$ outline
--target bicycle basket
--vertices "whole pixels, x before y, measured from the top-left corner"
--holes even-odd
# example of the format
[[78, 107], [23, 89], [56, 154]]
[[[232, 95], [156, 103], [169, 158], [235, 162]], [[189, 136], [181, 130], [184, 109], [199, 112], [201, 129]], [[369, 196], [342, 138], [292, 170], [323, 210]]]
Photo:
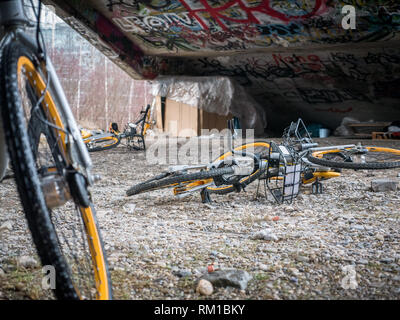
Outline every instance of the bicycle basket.
[[300, 188], [301, 182], [302, 163], [297, 153], [292, 149], [284, 145], [279, 145], [274, 142], [270, 142], [269, 159], [267, 169], [267, 173], [275, 172], [275, 174], [270, 174], [265, 181], [268, 189], [273, 196], [277, 203], [281, 204], [285, 202], [291, 203], [293, 199], [297, 197]]

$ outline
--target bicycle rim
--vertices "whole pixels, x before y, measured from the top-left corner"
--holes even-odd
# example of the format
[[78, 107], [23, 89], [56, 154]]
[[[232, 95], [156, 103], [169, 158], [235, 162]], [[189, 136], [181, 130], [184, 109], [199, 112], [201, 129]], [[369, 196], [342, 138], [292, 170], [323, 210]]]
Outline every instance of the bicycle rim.
[[388, 169], [400, 167], [400, 150], [391, 148], [381, 147], [376, 147], [372, 146], [372, 147], [353, 148], [337, 149], [313, 152], [307, 156], [308, 160], [316, 164], [332, 168], [355, 169], [372, 169], [370, 170]]
[[127, 195], [130, 196], [138, 194], [149, 191], [166, 188], [177, 187], [185, 187], [191, 184], [198, 184], [218, 176], [225, 174], [232, 174], [233, 170], [231, 167], [207, 170], [191, 173], [172, 175], [164, 178], [158, 179], [152, 179], [147, 182], [141, 183], [134, 186], [127, 190]]
[[111, 149], [115, 147], [120, 143], [120, 139], [116, 136], [109, 136], [111, 137], [107, 137], [98, 139], [93, 138], [85, 140], [84, 141], [87, 147], [89, 152], [93, 152], [106, 150]]

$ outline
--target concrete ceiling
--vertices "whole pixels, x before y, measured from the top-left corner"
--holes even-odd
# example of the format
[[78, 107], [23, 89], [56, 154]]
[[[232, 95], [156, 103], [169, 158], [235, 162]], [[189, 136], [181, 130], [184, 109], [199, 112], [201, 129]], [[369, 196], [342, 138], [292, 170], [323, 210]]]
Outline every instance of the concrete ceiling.
[[[280, 127], [284, 122], [301, 115], [309, 121], [318, 121], [333, 128], [338, 125], [343, 116], [356, 116], [361, 120], [387, 120], [400, 115], [400, 4], [398, 0], [200, 0], [121, 0], [45, 0], [44, 3], [55, 6], [57, 14], [135, 79], [155, 79], [159, 76], [174, 76], [181, 75], [200, 76], [221, 75], [231, 77], [244, 87], [265, 110], [271, 127]], [[356, 29], [345, 30], [342, 26], [342, 8], [346, 5], [353, 5], [356, 10]]]

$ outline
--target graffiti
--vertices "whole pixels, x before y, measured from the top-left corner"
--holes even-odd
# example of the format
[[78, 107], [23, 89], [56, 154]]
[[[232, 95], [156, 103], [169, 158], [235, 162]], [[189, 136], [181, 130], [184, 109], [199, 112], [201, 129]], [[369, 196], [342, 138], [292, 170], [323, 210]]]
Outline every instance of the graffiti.
[[[325, 0], [315, 0], [311, 2], [305, 2], [295, 10], [291, 7], [284, 7], [274, 1], [268, 0], [253, 2], [239, 0], [224, 2], [203, 0], [196, 3], [182, 0], [165, 2], [158, 10], [148, 11], [141, 13], [135, 7], [138, 1], [109, 1], [107, 6], [129, 9], [125, 11], [121, 10], [111, 18], [124, 32], [129, 32], [135, 35], [140, 35], [144, 43], [153, 47], [160, 49], [163, 42], [165, 48], [171, 50], [179, 49], [190, 50], [209, 49], [219, 51], [239, 50], [247, 49], [252, 45], [256, 47], [263, 47], [279, 43], [279, 39], [283, 37], [285, 41], [296, 42], [306, 39], [304, 27], [296, 21], [306, 21], [308, 17], [313, 17], [325, 10]], [[178, 2], [182, 8], [178, 11]], [[274, 19], [280, 23], [271, 23]], [[171, 45], [171, 42], [178, 43], [178, 45]], [[178, 42], [177, 38], [184, 39]], [[187, 42], [192, 42], [191, 46]], [[186, 42], [183, 46], [182, 42]]]
[[281, 64], [288, 66], [292, 66], [293, 72], [298, 74], [304, 72], [316, 72], [321, 71], [324, 67], [319, 57], [313, 54], [305, 56], [293, 54], [294, 55], [284, 57], [280, 54], [273, 54], [272, 56], [277, 66], [281, 66]]
[[393, 74], [391, 73], [397, 70], [393, 68], [393, 64], [395, 64], [399, 65], [400, 63], [400, 56], [395, 54], [381, 53], [373, 53], [369, 52], [367, 56], [364, 60], [366, 64], [378, 64], [383, 67], [387, 75]]
[[173, 31], [181, 31], [183, 27], [191, 28], [193, 30], [200, 30], [200, 27], [197, 22], [190, 17], [188, 13], [168, 13], [157, 16], [146, 16], [142, 17], [138, 16], [127, 16], [119, 18], [113, 18], [113, 20], [116, 24], [120, 26], [122, 30], [129, 32], [144, 31], [144, 33], [150, 33], [153, 31], [168, 31], [170, 28]]
[[113, 7], [117, 5], [118, 6], [125, 6], [123, 7], [134, 9], [138, 11], [140, 10], [140, 5], [156, 10], [158, 10], [166, 8], [171, 5], [172, 1], [170, 0], [159, 1], [159, 0], [153, 1], [155, 0], [129, 0], [131, 1], [123, 0], [108, 0], [106, 6], [110, 11], [113, 11]]
[[[112, 0], [102, 1], [103, 9], [97, 8], [101, 13], [111, 10], [110, 19], [129, 41], [139, 39], [140, 46], [154, 49], [159, 53], [178, 53], [184, 51], [202, 51], [206, 53], [214, 51], [232, 52], [271, 47], [317, 44], [337, 44], [353, 42], [384, 40], [392, 39], [400, 30], [400, 3], [395, 0], [288, 0], [282, 1], [272, 0]], [[50, 0], [62, 6], [67, 4], [79, 12], [84, 12], [84, 16], [93, 23], [97, 16], [96, 10], [91, 10], [89, 5], [77, 0]], [[346, 5], [354, 6], [357, 10], [357, 30], [344, 30], [341, 26], [342, 15], [341, 10]]]
[[268, 25], [261, 25], [257, 26], [258, 32], [259, 30], [260, 35], [269, 36], [275, 35], [280, 36], [286, 36], [299, 35], [303, 33], [303, 28], [298, 24], [295, 23], [291, 23], [287, 25], [272, 24]]
[[203, 58], [189, 61], [190, 70], [186, 68], [185, 74], [198, 75], [220, 75], [232, 77], [240, 84], [246, 87], [254, 93], [260, 103], [268, 104], [267, 101], [285, 101], [301, 105], [318, 105], [318, 112], [347, 113], [354, 111], [348, 105], [325, 108], [319, 105], [324, 104], [340, 104], [350, 101], [365, 104], [371, 104], [381, 99], [398, 99], [400, 84], [400, 49], [390, 49], [388, 50], [376, 50], [363, 53], [357, 52], [326, 52], [314, 54], [290, 54], [276, 53], [268, 55], [255, 54], [245, 57], [231, 57], [226, 59], [212, 58]]
[[360, 67], [360, 63], [358, 59], [352, 54], [342, 53], [332, 53], [330, 62], [331, 62], [327, 68], [328, 69], [328, 73], [333, 75], [336, 73], [336, 77], [340, 76], [345, 79], [349, 78], [360, 81], [366, 81], [369, 74], [366, 70]]
[[336, 25], [337, 25], [335, 20], [325, 18], [320, 16], [316, 16], [311, 19], [306, 20], [302, 22], [303, 29], [309, 30], [311, 34], [312, 33], [315, 34], [319, 31], [320, 33], [325, 32], [330, 29], [334, 29]]
[[342, 0], [338, 1], [341, 6], [350, 5], [356, 7], [354, 8], [362, 9], [366, 7], [371, 8], [378, 10], [378, 8], [379, 8], [383, 6], [389, 7], [398, 8], [400, 7], [400, 5], [397, 0]]
[[[192, 16], [200, 23], [203, 29], [207, 30], [211, 27], [208, 24], [208, 19], [204, 19], [203, 16], [212, 17], [213, 21], [217, 24], [224, 30], [229, 30], [229, 26], [227, 23], [231, 22], [243, 24], [260, 24], [261, 22], [257, 16], [259, 14], [264, 14], [284, 22], [290, 22], [288, 21], [307, 19], [318, 14], [324, 6], [325, 0], [315, 0], [314, 7], [308, 12], [306, 12], [301, 9], [297, 15], [291, 15], [286, 12], [280, 11], [271, 6], [271, 0], [264, 0], [256, 6], [247, 6], [246, 2], [242, 0], [232, 0], [218, 7], [213, 7], [205, 0], [200, 0], [201, 5], [202, 7], [194, 9], [188, 4], [186, 0], [179, 0], [189, 13]], [[229, 15], [225, 12], [230, 12]]]
[[361, 93], [358, 93], [353, 90], [349, 89], [338, 90], [336, 89], [324, 89], [302, 88], [298, 88], [297, 90], [304, 101], [311, 104], [324, 103], [334, 103], [343, 102], [348, 100], [365, 101], [371, 101], [368, 97]]
[[[138, 33], [145, 44], [159, 50], [165, 49], [170, 51], [181, 50], [191, 51], [196, 50], [235, 51], [274, 46], [289, 46], [296, 43], [322, 43], [335, 44], [353, 41], [369, 41], [389, 38], [400, 29], [400, 22], [399, 5], [389, 0], [381, 0], [385, 5], [377, 6], [370, 1], [364, 0], [331, 1], [325, 0], [296, 1], [292, 0], [283, 1], [267, 0], [254, 1], [250, 0], [230, 0], [226, 1], [214, 0], [201, 0], [197, 1], [187, 0], [155, 1], [108, 1], [107, 6], [115, 11], [111, 19], [125, 32], [129, 32], [135, 37]], [[360, 15], [356, 30], [344, 30], [341, 25], [343, 17], [340, 9], [347, 5], [353, 5], [366, 13]]]
[[[237, 63], [233, 64], [228, 67], [223, 65], [221, 62], [216, 59], [206, 58], [200, 59], [196, 62], [200, 63], [199, 70], [206, 70], [205, 74], [209, 74], [222, 75], [236, 78], [239, 83], [245, 86], [249, 86], [253, 84], [252, 78], [272, 81], [277, 78], [290, 78], [303, 77], [306, 79], [311, 79], [310, 74], [320, 73], [325, 68], [317, 55], [309, 55], [305, 56], [297, 55], [283, 56], [280, 54], [272, 54], [273, 61], [267, 61], [259, 59], [249, 58], [241, 60]], [[320, 79], [328, 80], [322, 75]]]
[[254, 35], [254, 28], [249, 26], [248, 28], [238, 29], [234, 28], [228, 32], [224, 32], [220, 31], [212, 33], [208, 33], [203, 31], [193, 33], [188, 30], [184, 32], [182, 37], [187, 41], [200, 48], [205, 48], [218, 51], [225, 51], [229, 48], [233, 48], [241, 50], [247, 48], [247, 44], [251, 41]]
[[143, 41], [143, 42], [156, 48], [166, 48], [169, 50], [177, 50], [182, 49], [186, 51], [193, 51], [199, 48], [185, 39], [177, 37], [171, 36], [172, 37], [163, 38], [157, 37], [158, 32], [156, 31], [152, 31], [152, 37], [146, 37], [139, 35], [136, 36]]
[[124, 0], [118, 1], [108, 0], [106, 6], [109, 10], [109, 11], [113, 11], [114, 6], [123, 6], [129, 8], [134, 9], [138, 11], [139, 9], [139, 5], [138, 1], [134, 0], [128, 1], [122, 1]]

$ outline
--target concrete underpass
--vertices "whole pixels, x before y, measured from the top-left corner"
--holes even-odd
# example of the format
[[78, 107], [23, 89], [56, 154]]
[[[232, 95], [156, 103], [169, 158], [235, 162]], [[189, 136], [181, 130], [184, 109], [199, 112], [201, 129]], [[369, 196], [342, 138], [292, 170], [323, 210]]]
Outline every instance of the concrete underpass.
[[[353, 117], [360, 121], [387, 121], [399, 119], [400, 56], [399, 49], [400, 11], [397, 1], [342, 0], [278, 1], [269, 0], [257, 1], [232, 0], [228, 1], [119, 1], [46, 1], [55, 7], [57, 14], [107, 56], [135, 79], [155, 79], [187, 76], [196, 77], [227, 77], [244, 89], [248, 97], [237, 103], [245, 111], [249, 100], [256, 105], [258, 122], [249, 124], [261, 134], [266, 127], [278, 133], [291, 121], [300, 116], [308, 123], [316, 122], [332, 130], [339, 126], [343, 117]], [[237, 116], [242, 117], [246, 112], [235, 111]], [[219, 105], [213, 106], [218, 113]], [[348, 17], [354, 12], [354, 19]]]
[[[107, 258], [114, 298], [130, 300], [225, 300], [398, 300], [400, 296], [400, 152], [396, 153], [399, 166], [383, 170], [326, 168], [299, 159], [296, 148], [283, 148], [282, 132], [291, 122], [301, 118], [314, 134], [313, 141], [323, 147], [353, 143], [400, 150], [399, 135], [385, 135], [389, 125], [400, 120], [400, 1], [394, 0], [43, 0], [74, 32], [61, 22], [58, 27], [42, 25], [46, 44], [79, 126], [86, 129], [108, 129], [111, 121], [117, 123], [121, 132], [140, 116], [142, 108], [149, 104], [152, 111], [151, 127], [145, 136], [146, 150], [133, 149], [124, 138], [115, 148], [90, 153], [94, 176], [103, 178], [90, 187]], [[13, 171], [10, 166], [0, 184], [0, 299], [53, 299], [52, 291], [42, 289], [43, 272], [25, 217]], [[267, 170], [250, 184], [242, 186], [228, 174], [208, 179], [171, 183], [165, 187], [127, 197], [127, 189], [152, 179], [159, 182], [161, 173], [180, 174], [186, 170], [178, 165], [211, 165], [191, 170], [204, 175], [215, 162], [223, 169], [229, 165], [219, 159], [234, 146], [253, 141], [251, 136], [219, 135], [233, 117], [245, 129], [253, 129], [258, 142], [264, 145], [263, 152], [269, 155], [258, 162], [256, 170]], [[76, 217], [58, 209], [60, 225], [66, 229], [66, 239], [73, 243], [77, 237], [69, 229], [69, 220]], [[225, 194], [211, 194], [209, 203], [203, 186], [226, 186], [233, 192]], [[288, 175], [292, 180], [290, 201], [277, 202], [277, 188], [284, 195]], [[217, 270], [230, 276], [211, 282]], [[208, 278], [211, 286], [201, 287], [198, 280]], [[338, 153], [342, 163], [349, 162], [341, 148]], [[320, 129], [328, 129], [328, 137], [320, 137]], [[297, 309], [280, 307], [279, 313]], [[361, 151], [357, 161], [363, 161], [364, 147]], [[280, 145], [269, 149], [272, 140]], [[206, 135], [202, 130], [218, 129]], [[276, 168], [274, 176], [267, 171]], [[248, 179], [249, 173], [239, 177]]]

